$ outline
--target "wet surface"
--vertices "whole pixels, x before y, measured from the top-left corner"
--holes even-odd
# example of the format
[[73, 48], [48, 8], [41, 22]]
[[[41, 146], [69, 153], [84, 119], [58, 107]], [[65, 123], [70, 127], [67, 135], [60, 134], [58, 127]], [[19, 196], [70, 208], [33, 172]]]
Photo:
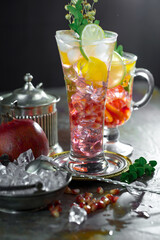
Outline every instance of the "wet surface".
[[[7, 240], [29, 240], [56, 240], [60, 239], [67, 240], [87, 239], [92, 240], [110, 240], [133, 239], [158, 240], [160, 236], [160, 195], [147, 192], [134, 202], [130, 197], [131, 205], [127, 202], [124, 209], [123, 208], [119, 208], [117, 204], [108, 206], [105, 210], [98, 210], [94, 213], [89, 214], [87, 220], [80, 225], [68, 222], [68, 217], [70, 206], [75, 199], [75, 195], [64, 194], [61, 198], [63, 210], [59, 218], [53, 218], [47, 209], [36, 212], [29, 212], [16, 214], [0, 213], [0, 239]], [[122, 140], [133, 145], [134, 149], [133, 155], [129, 158], [133, 161], [142, 156], [148, 160], [156, 160], [158, 164], [153, 178], [145, 178], [141, 180], [150, 188], [160, 188], [160, 101], [160, 92], [156, 89], [155, 89], [151, 102], [146, 106], [132, 113], [130, 120], [123, 126], [119, 128]], [[58, 112], [59, 144], [67, 151], [70, 145], [69, 124], [66, 95], [64, 88], [62, 89], [54, 89], [53, 93], [61, 97], [61, 101], [57, 104]], [[82, 193], [87, 191], [95, 193], [98, 186], [102, 186], [107, 191], [116, 187], [105, 183], [93, 182], [72, 181], [70, 187], [76, 188], [79, 187]], [[141, 94], [143, 94], [143, 87], [136, 83], [135, 92], [135, 98], [140, 98]], [[121, 194], [124, 196], [125, 191], [122, 189]]]

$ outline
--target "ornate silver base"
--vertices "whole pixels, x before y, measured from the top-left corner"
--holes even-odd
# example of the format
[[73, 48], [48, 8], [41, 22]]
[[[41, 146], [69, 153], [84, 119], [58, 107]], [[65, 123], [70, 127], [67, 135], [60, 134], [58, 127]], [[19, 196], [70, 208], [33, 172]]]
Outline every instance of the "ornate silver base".
[[[69, 172], [70, 172], [73, 174], [73, 178], [75, 179], [79, 179], [81, 178], [81, 174], [85, 175], [87, 180], [87, 175], [101, 176], [109, 178], [114, 177], [119, 175], [123, 172], [127, 171], [131, 162], [132, 161], [128, 158], [119, 154], [113, 153], [114, 152], [105, 151], [105, 157], [108, 164], [107, 168], [102, 172], [100, 173], [90, 174], [83, 172], [83, 173], [76, 171], [73, 167], [72, 163], [69, 158], [70, 152], [68, 151], [69, 152], [65, 152], [58, 154], [57, 153], [54, 157], [53, 155], [53, 161], [57, 163], [59, 166], [67, 168]], [[84, 177], [83, 178], [84, 180]]]

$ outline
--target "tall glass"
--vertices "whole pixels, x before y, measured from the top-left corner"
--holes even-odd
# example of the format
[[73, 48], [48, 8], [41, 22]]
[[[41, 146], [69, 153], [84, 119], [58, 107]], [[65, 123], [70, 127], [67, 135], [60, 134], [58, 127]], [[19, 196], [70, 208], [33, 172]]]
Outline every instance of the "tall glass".
[[[104, 150], [106, 150], [118, 153], [127, 156], [131, 155], [133, 151], [133, 147], [130, 144], [121, 142], [119, 139], [120, 135], [119, 132], [118, 127], [126, 123], [131, 116], [132, 110], [136, 110], [140, 108], [148, 103], [152, 95], [154, 87], [154, 79], [151, 73], [147, 69], [141, 68], [136, 68], [137, 56], [133, 54], [124, 52], [123, 57], [122, 57], [125, 70], [124, 74], [120, 82], [117, 81], [116, 78], [119, 74], [121, 67], [117, 62], [112, 61], [111, 72], [114, 71], [114, 75], [110, 74], [109, 83], [109, 87], [107, 90], [106, 106], [105, 113], [104, 141]], [[148, 90], [140, 101], [136, 102], [132, 102], [132, 95], [134, 78], [138, 76], [143, 77], [146, 81], [148, 86]], [[112, 75], [112, 80], [111, 78]]]
[[[110, 66], [115, 43], [117, 38], [117, 34], [112, 32], [105, 31], [105, 38], [101, 40], [92, 43], [88, 45], [82, 46], [80, 42], [76, 37], [75, 33], [71, 30], [56, 31], [56, 39], [58, 47], [62, 65], [67, 93], [69, 113], [70, 125], [71, 148], [68, 157], [68, 163], [70, 170], [77, 173], [90, 174], [100, 174], [106, 170], [108, 164], [103, 151], [103, 140], [104, 118], [104, 111], [107, 87], [108, 74]], [[83, 52], [87, 55], [88, 59], [85, 58]]]

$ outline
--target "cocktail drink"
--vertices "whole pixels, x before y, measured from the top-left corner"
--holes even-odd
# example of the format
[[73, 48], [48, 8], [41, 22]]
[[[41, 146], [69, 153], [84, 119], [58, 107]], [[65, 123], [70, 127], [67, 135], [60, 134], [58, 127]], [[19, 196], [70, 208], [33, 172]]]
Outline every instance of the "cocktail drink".
[[81, 46], [87, 54], [88, 60], [83, 56], [80, 50], [80, 42], [76, 37], [73, 31], [69, 30], [67, 31], [56, 31], [56, 38], [58, 46], [62, 64], [64, 76], [67, 92], [69, 111], [71, 138], [71, 149], [69, 158], [70, 162], [70, 167], [76, 171], [86, 173], [98, 173], [103, 171], [107, 166], [107, 162], [104, 156], [103, 147], [103, 134], [104, 112], [105, 101], [106, 97], [108, 73], [112, 57], [114, 46], [116, 40], [117, 34], [110, 32], [105, 32], [105, 38], [89, 44]]
[[[123, 64], [118, 62], [118, 64], [113, 58], [112, 65], [111, 69], [112, 68], [110, 77], [108, 82], [109, 86], [108, 90], [107, 91], [107, 97], [105, 113], [105, 126], [112, 128], [123, 125], [130, 117], [131, 115], [131, 109], [132, 93], [132, 89], [134, 74], [135, 66], [137, 58], [136, 56], [130, 54], [130, 55], [125, 53], [123, 57], [122, 56]], [[116, 78], [115, 74], [119, 74], [118, 78], [117, 76], [118, 81], [115, 81]]]
[[[64, 76], [67, 93], [69, 112], [70, 125], [71, 147], [68, 159], [70, 169], [78, 173], [97, 174], [101, 173], [107, 169], [107, 161], [104, 156], [103, 147], [104, 112], [107, 87], [107, 81], [114, 48], [117, 37], [117, 34], [113, 32], [105, 31], [99, 26], [99, 22], [94, 20], [95, 11], [87, 1], [79, 0], [77, 1], [71, 1], [71, 4], [67, 5], [66, 8], [69, 12], [69, 16], [66, 17], [70, 20], [70, 26], [71, 30], [56, 31], [56, 38], [62, 65]], [[71, 23], [71, 17], [72, 16], [73, 20]], [[98, 1], [93, 0], [94, 3]]]
[[[108, 84], [105, 112], [104, 148], [106, 150], [118, 153], [123, 155], [128, 156], [132, 153], [133, 149], [132, 145], [122, 143], [118, 141], [119, 135], [118, 127], [122, 125], [127, 122], [131, 115], [133, 109], [137, 109], [145, 105], [149, 101], [153, 91], [154, 85], [154, 80], [152, 74], [148, 70], [144, 69], [139, 69], [135, 67], [137, 58], [134, 54], [124, 52], [122, 57], [114, 51], [111, 67]], [[134, 103], [132, 100], [133, 81], [135, 76], [143, 76], [147, 81], [149, 87], [147, 92], [141, 101]]]

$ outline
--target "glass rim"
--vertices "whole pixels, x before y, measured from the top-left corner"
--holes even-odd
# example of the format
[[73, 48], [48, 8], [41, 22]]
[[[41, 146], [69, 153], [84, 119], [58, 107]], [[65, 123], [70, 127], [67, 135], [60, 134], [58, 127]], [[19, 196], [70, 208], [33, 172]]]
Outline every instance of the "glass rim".
[[123, 54], [122, 58], [127, 58], [122, 60], [125, 62], [127, 61], [128, 63], [128, 61], [133, 62], [137, 61], [138, 57], [134, 54], [129, 52], [123, 52]]
[[[130, 64], [136, 62], [138, 58], [135, 54], [127, 52], [123, 52], [123, 56], [121, 56], [121, 58], [123, 62], [123, 64], [128, 65], [126, 64]], [[112, 61], [112, 65], [117, 66], [115, 65], [119, 65], [119, 61]]]
[[[101, 43], [112, 43], [116, 42], [118, 35], [117, 33], [112, 31], [104, 30], [104, 32], [107, 36], [103, 39], [102, 40], [94, 41], [91, 43], [83, 45], [81, 46], [97, 45]], [[74, 34], [74, 31], [72, 30], [57, 30], [56, 33], [55, 38], [65, 44], [70, 45], [73, 47], [73, 46], [77, 46], [77, 42], [80, 45], [81, 40], [77, 38], [73, 39], [63, 40], [60, 36], [60, 34], [66, 32], [66, 33], [69, 32], [73, 32]], [[78, 34], [75, 33], [75, 37], [76, 37], [76, 34], [78, 38]]]

